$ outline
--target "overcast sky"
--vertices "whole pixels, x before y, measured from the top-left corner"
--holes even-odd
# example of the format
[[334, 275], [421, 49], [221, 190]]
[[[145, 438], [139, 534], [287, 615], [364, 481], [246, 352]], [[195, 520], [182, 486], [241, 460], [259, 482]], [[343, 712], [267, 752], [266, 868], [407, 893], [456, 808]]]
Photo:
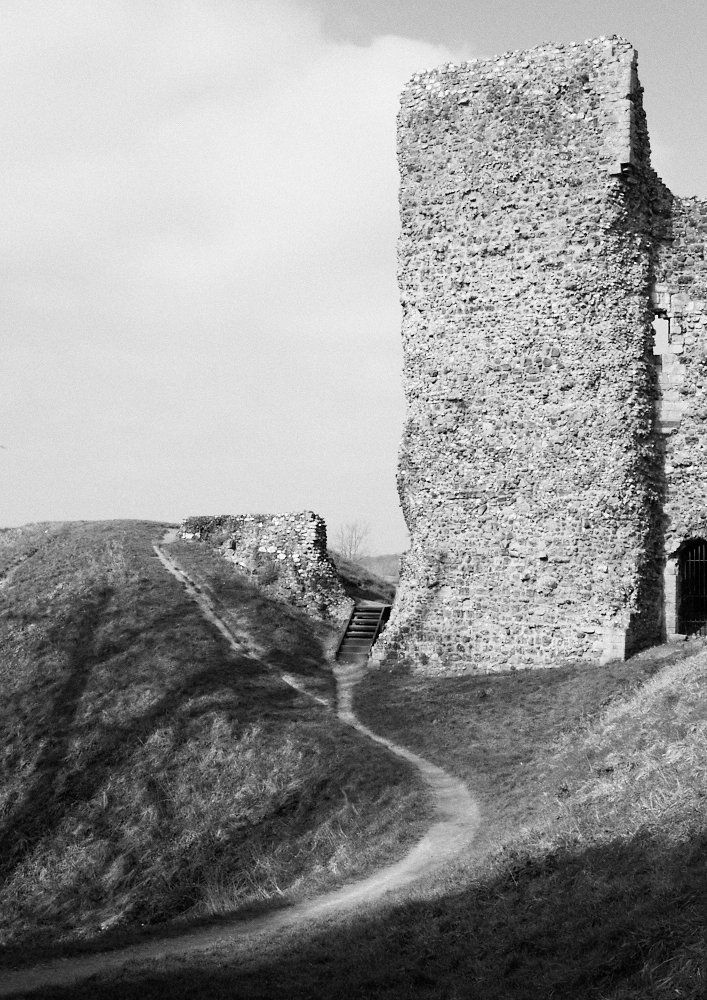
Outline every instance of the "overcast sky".
[[395, 464], [403, 417], [395, 248], [398, 225], [395, 117], [399, 92], [409, 75], [424, 67], [536, 45], [621, 33], [637, 45], [656, 168], [675, 193], [707, 195], [707, 131], [704, 77], [707, 23], [703, 0], [595, 0], [590, 4], [488, 0], [109, 0], [0, 0], [0, 255], [3, 277], [0, 299], [0, 525], [69, 518], [141, 517], [170, 520], [199, 513], [314, 509], [326, 518], [333, 539], [340, 524], [360, 519], [371, 524], [370, 551], [387, 553], [405, 548], [406, 534], [395, 491]]

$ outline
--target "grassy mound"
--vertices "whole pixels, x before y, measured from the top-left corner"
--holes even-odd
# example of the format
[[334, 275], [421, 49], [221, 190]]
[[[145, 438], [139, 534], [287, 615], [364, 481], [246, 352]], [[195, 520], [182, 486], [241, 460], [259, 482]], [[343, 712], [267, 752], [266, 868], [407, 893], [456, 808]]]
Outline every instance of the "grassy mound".
[[[403, 673], [376, 676], [362, 694], [359, 713], [372, 726], [388, 723], [389, 731], [465, 779], [481, 800], [484, 823], [475, 859], [449, 873], [447, 882], [436, 888], [434, 901], [412, 907], [392, 921], [392, 936], [415, 927], [405, 958], [411, 959], [417, 946], [435, 954], [425, 974], [450, 987], [459, 979], [449, 968], [461, 968], [485, 998], [525, 998], [555, 996], [625, 998], [704, 996], [707, 983], [707, 940], [705, 925], [707, 886], [707, 654], [698, 642], [676, 651], [650, 651], [626, 663], [460, 679], [421, 682]], [[450, 926], [456, 943], [448, 945]]]
[[324, 654], [325, 637], [302, 618], [260, 598], [252, 589], [223, 578], [220, 597], [239, 629], [245, 652], [237, 656], [156, 558], [150, 544], [164, 527], [139, 521], [40, 525], [0, 532], [0, 675], [3, 693], [0, 712], [0, 943], [5, 961], [31, 958], [60, 944], [107, 943], [136, 927], [233, 911], [258, 901], [294, 898], [391, 859], [417, 831], [421, 796], [410, 770], [336, 721], [331, 713], [281, 682], [274, 668], [287, 669], [324, 694], [334, 691]]
[[372, 556], [360, 556], [358, 560], [361, 565], [385, 580], [394, 584], [398, 582], [400, 575], [400, 567], [402, 556], [401, 552], [395, 554], [391, 554]]
[[379, 575], [374, 569], [369, 568], [361, 563], [350, 560], [334, 550], [329, 550], [329, 555], [333, 562], [340, 578], [346, 594], [354, 600], [369, 600], [384, 603], [392, 603], [395, 595], [395, 584]]
[[335, 685], [331, 668], [323, 656], [335, 650], [339, 634], [339, 627], [308, 615], [305, 611], [272, 594], [267, 586], [261, 586], [224, 559], [218, 550], [203, 542], [178, 540], [164, 546], [164, 550], [210, 598], [217, 612], [246, 653], [261, 660], [271, 669], [295, 675], [308, 692], [334, 703]]
[[358, 710], [364, 721], [464, 777], [482, 801], [483, 830], [475, 850], [409, 899], [331, 926], [322, 924], [233, 957], [223, 950], [131, 973], [117, 983], [95, 983], [52, 996], [101, 1000], [198, 997], [213, 1000], [235, 996], [311, 998], [477, 998], [485, 1000], [543, 1000], [550, 997], [590, 1000], [702, 999], [706, 982], [705, 900], [707, 896], [707, 653], [693, 644], [661, 660], [664, 650], [642, 655], [627, 663], [468, 678], [422, 679], [399, 672], [371, 676], [360, 691]]

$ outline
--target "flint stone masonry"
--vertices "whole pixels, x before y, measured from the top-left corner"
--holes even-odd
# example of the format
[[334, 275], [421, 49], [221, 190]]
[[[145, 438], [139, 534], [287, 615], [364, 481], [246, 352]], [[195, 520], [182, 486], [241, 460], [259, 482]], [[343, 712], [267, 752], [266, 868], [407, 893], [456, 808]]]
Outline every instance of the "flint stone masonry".
[[181, 522], [179, 536], [186, 540], [199, 540], [219, 550], [237, 571], [256, 582], [272, 587], [278, 594], [315, 617], [341, 625], [348, 619], [353, 603], [346, 595], [327, 551], [326, 525], [321, 517], [310, 511], [276, 515], [228, 515], [188, 517]]
[[660, 640], [676, 628], [675, 581], [680, 549], [690, 538], [707, 535], [707, 260], [707, 203], [673, 196], [653, 171], [635, 52], [629, 41], [613, 36], [570, 45], [551, 45], [415, 75], [402, 95], [398, 126], [402, 234], [399, 246], [399, 282], [403, 313], [404, 371], [407, 417], [399, 458], [398, 489], [411, 540], [390, 622], [374, 651], [377, 660], [409, 659], [417, 670], [455, 672], [531, 667], [581, 659], [604, 662]]

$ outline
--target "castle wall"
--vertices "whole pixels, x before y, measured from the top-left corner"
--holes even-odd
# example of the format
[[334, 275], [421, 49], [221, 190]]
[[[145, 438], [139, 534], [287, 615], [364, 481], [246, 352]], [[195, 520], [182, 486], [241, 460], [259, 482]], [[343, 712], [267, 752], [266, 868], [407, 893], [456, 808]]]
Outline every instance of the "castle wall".
[[669, 323], [668, 337], [656, 345], [661, 391], [658, 422], [665, 444], [665, 536], [664, 540], [666, 625], [667, 635], [679, 631], [677, 583], [678, 559], [681, 546], [688, 540], [699, 537], [707, 538], [707, 258], [707, 202], [696, 199], [679, 199], [671, 196], [657, 259], [653, 300], [657, 314]]
[[376, 650], [377, 658], [409, 658], [419, 669], [448, 671], [505, 669], [582, 659], [605, 660], [658, 639], [663, 629], [663, 436], [654, 431], [654, 413], [659, 389], [653, 343], [651, 291], [658, 266], [656, 230], [669, 225], [670, 197], [649, 168], [649, 147], [633, 48], [613, 37], [577, 45], [551, 46], [436, 70], [415, 76], [403, 95], [398, 123], [402, 232], [399, 250], [407, 418], [399, 460], [398, 490], [411, 537], [391, 621]]
[[347, 620], [352, 607], [327, 552], [326, 524], [321, 517], [309, 511], [276, 515], [229, 515], [188, 517], [180, 524], [180, 537], [187, 540], [199, 540], [218, 549], [240, 574], [260, 585], [270, 588], [275, 593], [314, 616], [341, 624]]

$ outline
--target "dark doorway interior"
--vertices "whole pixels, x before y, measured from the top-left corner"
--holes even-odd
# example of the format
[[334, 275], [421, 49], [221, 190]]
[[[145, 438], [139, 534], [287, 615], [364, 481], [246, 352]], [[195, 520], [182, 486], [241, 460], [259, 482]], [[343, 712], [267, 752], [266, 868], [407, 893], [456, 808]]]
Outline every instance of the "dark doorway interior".
[[678, 590], [678, 632], [682, 634], [690, 634], [707, 635], [707, 542], [703, 539], [694, 539], [686, 544], [679, 555]]

